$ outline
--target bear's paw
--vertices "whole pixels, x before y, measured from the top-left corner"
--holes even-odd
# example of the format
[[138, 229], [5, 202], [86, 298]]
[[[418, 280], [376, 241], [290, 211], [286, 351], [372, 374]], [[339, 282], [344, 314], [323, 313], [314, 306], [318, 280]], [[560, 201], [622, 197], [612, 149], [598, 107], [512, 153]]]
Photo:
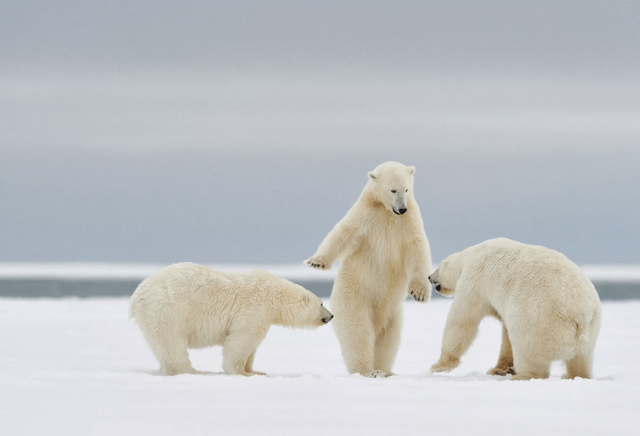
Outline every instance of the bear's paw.
[[513, 375], [517, 375], [512, 367], [505, 368], [501, 367], [494, 367], [496, 368], [489, 369], [487, 372], [488, 375], [490, 375], [505, 376], [509, 374]]
[[411, 282], [409, 286], [409, 294], [415, 301], [422, 302], [429, 301], [430, 297], [430, 292], [431, 286], [426, 286], [418, 282]]
[[460, 362], [459, 358], [452, 356], [445, 356], [440, 358], [440, 360], [432, 366], [430, 370], [432, 373], [443, 372], [449, 372], [458, 367]]
[[361, 374], [365, 377], [372, 378], [386, 378], [393, 374], [391, 374], [381, 370], [375, 370], [369, 373], [363, 374]]
[[311, 257], [305, 261], [306, 264], [311, 267], [316, 269], [323, 270], [330, 270], [332, 266], [333, 265], [327, 262], [322, 258], [320, 257]]

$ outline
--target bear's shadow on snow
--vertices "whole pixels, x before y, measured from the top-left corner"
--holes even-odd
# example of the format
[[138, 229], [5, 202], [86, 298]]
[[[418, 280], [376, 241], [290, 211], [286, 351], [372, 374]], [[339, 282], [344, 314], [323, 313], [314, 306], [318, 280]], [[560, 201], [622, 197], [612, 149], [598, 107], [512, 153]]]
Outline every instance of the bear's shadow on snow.
[[[464, 375], [456, 376], [441, 374], [433, 374], [428, 372], [420, 375], [416, 378], [423, 379], [429, 379], [437, 381], [447, 382], [492, 381], [512, 381], [512, 375], [501, 376], [497, 375], [490, 375], [479, 371], [475, 371]], [[535, 379], [524, 381], [535, 382], [574, 381], [569, 379], [565, 379], [562, 375], [552, 375], [546, 379]], [[574, 380], [587, 381], [610, 381], [616, 378], [613, 376], [606, 376], [597, 378], [587, 379], [578, 377]], [[523, 381], [517, 380], [519, 382]]]
[[192, 374], [186, 373], [170, 376], [163, 375], [160, 369], [151, 369], [147, 370], [141, 369], [130, 369], [128, 370], [123, 370], [122, 373], [127, 373], [146, 374], [152, 376], [171, 378], [190, 376], [191, 377], [199, 377], [203, 376], [207, 377], [214, 376], [229, 376], [245, 378], [256, 378], [260, 379], [265, 378], [269, 379], [274, 378], [290, 378], [294, 379], [299, 378], [321, 378], [321, 375], [307, 374], [290, 374], [272, 373], [264, 375], [254, 375], [249, 377], [237, 375], [230, 375], [226, 374], [222, 371], [214, 372], [216, 371], [202, 371], [198, 374]]
[[[409, 378], [424, 379], [430, 379], [440, 381], [451, 381], [455, 382], [476, 381], [505, 381], [511, 379], [511, 375], [505, 376], [498, 376], [490, 375], [480, 372], [472, 372], [463, 376], [454, 376], [441, 374], [435, 375], [428, 372], [416, 375], [404, 374], [396, 374], [388, 378], [372, 379], [373, 380], [396, 380]], [[256, 375], [247, 377], [236, 375], [228, 375], [221, 371], [217, 372], [211, 371], [203, 371], [198, 374], [191, 374], [187, 373], [170, 376], [163, 375], [160, 369], [147, 370], [141, 369], [124, 370], [124, 372], [171, 378], [190, 376], [190, 377], [229, 376], [248, 378], [289, 378], [293, 379], [300, 378], [322, 378], [322, 375], [314, 374], [288, 374], [274, 373], [263, 375]], [[366, 380], [368, 378], [355, 374], [346, 374], [342, 376], [332, 376], [335, 378], [356, 378]]]
[[435, 374], [428, 372], [418, 375], [417, 378], [422, 379], [428, 379], [436, 381], [458, 382], [479, 381], [510, 381], [512, 377], [511, 375], [502, 376], [496, 375], [490, 375], [479, 371], [475, 371], [464, 375], [459, 375], [457, 376], [445, 374]]
[[167, 376], [162, 373], [160, 369], [150, 370], [145, 370], [140, 369], [136, 370], [132, 370], [132, 372], [143, 374], [147, 374], [153, 376], [165, 377], [170, 378], [189, 376], [223, 376], [227, 374], [221, 371], [220, 372], [208, 371], [201, 371], [197, 374], [185, 373], [174, 375]]
[[[475, 371], [466, 374], [457, 376], [444, 374], [433, 374], [429, 372], [415, 375], [409, 374], [396, 374], [388, 378], [372, 379], [370, 380], [385, 380], [389, 381], [405, 379], [431, 380], [441, 382], [463, 382], [476, 381], [485, 382], [497, 381], [499, 382], [512, 381], [512, 375], [505, 376], [491, 375], [479, 371]], [[161, 373], [160, 369], [151, 370], [135, 369], [121, 371], [124, 373], [146, 374], [152, 376], [165, 377], [170, 379], [178, 377], [183, 377], [187, 376], [192, 377], [228, 376], [233, 377], [265, 379], [284, 378], [288, 379], [309, 378], [320, 379], [324, 376], [316, 374], [286, 374], [274, 373], [263, 375], [256, 375], [247, 377], [236, 375], [228, 375], [221, 371], [216, 372], [212, 371], [203, 371], [199, 374], [190, 374], [186, 373], [173, 376], [166, 376]], [[564, 379], [560, 375], [551, 375], [548, 379], [530, 380], [533, 381], [573, 381]], [[341, 376], [334, 376], [330, 378], [356, 378], [366, 380], [368, 379], [357, 374], [345, 375]], [[611, 381], [617, 378], [612, 375], [592, 379], [595, 381]], [[576, 378], [576, 380], [584, 381], [589, 379]]]

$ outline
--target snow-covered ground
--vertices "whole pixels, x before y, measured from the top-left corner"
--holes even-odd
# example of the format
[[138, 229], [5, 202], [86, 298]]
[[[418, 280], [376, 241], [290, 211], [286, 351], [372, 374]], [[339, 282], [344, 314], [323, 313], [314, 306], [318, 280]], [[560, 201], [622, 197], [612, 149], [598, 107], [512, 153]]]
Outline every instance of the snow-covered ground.
[[158, 376], [158, 365], [134, 323], [128, 319], [128, 298], [74, 299], [0, 299], [0, 435], [171, 435], [175, 434], [252, 435], [438, 435], [443, 434], [502, 435], [640, 435], [640, 301], [604, 302], [604, 320], [596, 352], [594, 380], [561, 380], [563, 368], [555, 365], [550, 380], [516, 382], [484, 374], [497, 360], [500, 338], [499, 323], [485, 319], [476, 341], [458, 369], [447, 375], [431, 375], [427, 368], [438, 359], [442, 331], [451, 300], [439, 299], [426, 304], [407, 301], [402, 345], [394, 369], [398, 375], [387, 379], [370, 379], [346, 374], [332, 328], [327, 326], [310, 332], [273, 327], [257, 353], [255, 368], [267, 372], [268, 376], [240, 377], [221, 374], [221, 348], [191, 351], [194, 368], [211, 372], [205, 375]]

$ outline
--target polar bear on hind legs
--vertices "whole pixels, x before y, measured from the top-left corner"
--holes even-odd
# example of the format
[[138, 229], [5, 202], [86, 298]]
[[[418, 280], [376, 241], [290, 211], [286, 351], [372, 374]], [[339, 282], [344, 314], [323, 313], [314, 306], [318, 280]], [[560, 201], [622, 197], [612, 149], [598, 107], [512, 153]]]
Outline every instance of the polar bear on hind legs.
[[388, 162], [380, 165], [368, 175], [369, 179], [359, 198], [343, 219], [327, 235], [314, 255], [304, 262], [315, 269], [328, 270], [336, 260], [341, 259], [330, 301], [335, 318], [332, 324], [341, 346], [342, 355], [349, 373], [359, 373], [367, 377], [384, 377], [392, 375], [392, 368], [399, 346], [403, 319], [402, 302], [409, 294], [418, 301], [429, 301], [431, 286], [428, 280], [431, 269], [431, 255], [420, 212], [413, 195], [413, 176], [416, 169], [394, 162]]
[[446, 296], [455, 296], [446, 321], [440, 360], [430, 368], [432, 372], [451, 371], [459, 365], [460, 359], [475, 339], [480, 321], [486, 316], [492, 316], [503, 322], [502, 344], [497, 365], [487, 373], [495, 375], [514, 374], [513, 380], [528, 380], [534, 378], [549, 378], [551, 361], [561, 360], [566, 363], [567, 371], [566, 378], [591, 378], [593, 356], [602, 316], [598, 294], [590, 281], [578, 267], [562, 254], [548, 248], [523, 244], [503, 237], [483, 242], [447, 257], [430, 277], [437, 291]]

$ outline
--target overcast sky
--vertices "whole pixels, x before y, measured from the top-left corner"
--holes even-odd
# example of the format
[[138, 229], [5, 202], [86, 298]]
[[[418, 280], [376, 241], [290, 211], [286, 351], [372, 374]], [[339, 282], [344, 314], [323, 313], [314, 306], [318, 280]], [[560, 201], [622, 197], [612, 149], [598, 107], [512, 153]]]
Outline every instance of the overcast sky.
[[421, 2], [310, 1], [86, 2], [76, 0], [53, 2], [12, 1], [3, 3], [0, 27], [0, 261], [218, 262], [295, 263], [313, 254], [321, 240], [358, 197], [372, 168], [389, 159], [416, 166], [416, 193], [435, 260], [491, 237], [505, 236], [558, 249], [579, 263], [640, 263], [640, 25], [640, 2], [561, 1]]
[[308, 73], [341, 70], [380, 72], [431, 72], [449, 75], [466, 75], [484, 71], [492, 73], [569, 74], [588, 72], [601, 75], [634, 74], [640, 69], [638, 20], [640, 4], [634, 1], [556, 0], [524, 1], [513, 0], [471, 1], [358, 1], [341, 0], [311, 1], [305, 0], [275, 1], [158, 1], [154, 0], [94, 2], [76, 0], [44, 1], [4, 1], [0, 21], [0, 58], [5, 69], [55, 68], [124, 71], [164, 68], [242, 71], [252, 70], [297, 71]]

